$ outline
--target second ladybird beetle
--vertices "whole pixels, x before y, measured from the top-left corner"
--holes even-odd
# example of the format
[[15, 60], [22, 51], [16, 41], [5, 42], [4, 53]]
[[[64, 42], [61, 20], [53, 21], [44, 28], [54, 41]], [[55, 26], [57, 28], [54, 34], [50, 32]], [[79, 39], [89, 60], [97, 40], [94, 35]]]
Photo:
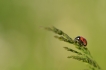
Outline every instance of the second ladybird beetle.
[[81, 46], [87, 46], [87, 41], [84, 37], [80, 36], [78, 36], [74, 39], [75, 43], [77, 43]]

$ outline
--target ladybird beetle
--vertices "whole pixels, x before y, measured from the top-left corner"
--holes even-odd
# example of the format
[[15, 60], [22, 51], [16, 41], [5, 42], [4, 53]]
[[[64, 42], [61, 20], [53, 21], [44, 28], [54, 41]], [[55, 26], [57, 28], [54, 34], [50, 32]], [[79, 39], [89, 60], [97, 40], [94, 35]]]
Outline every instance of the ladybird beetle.
[[81, 36], [77, 36], [74, 40], [76, 44], [77, 43], [81, 46], [87, 46], [87, 40]]

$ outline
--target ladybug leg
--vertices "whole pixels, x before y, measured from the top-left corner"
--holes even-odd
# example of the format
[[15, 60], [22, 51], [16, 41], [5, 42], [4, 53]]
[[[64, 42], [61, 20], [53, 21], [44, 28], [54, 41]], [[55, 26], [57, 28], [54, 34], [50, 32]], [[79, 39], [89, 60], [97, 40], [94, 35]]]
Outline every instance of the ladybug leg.
[[75, 43], [81, 47], [83, 46], [83, 42], [82, 42], [79, 40], [74, 40]]
[[80, 46], [81, 46], [81, 45], [80, 41], [75, 39], [74, 41], [75, 43], [76, 44]]

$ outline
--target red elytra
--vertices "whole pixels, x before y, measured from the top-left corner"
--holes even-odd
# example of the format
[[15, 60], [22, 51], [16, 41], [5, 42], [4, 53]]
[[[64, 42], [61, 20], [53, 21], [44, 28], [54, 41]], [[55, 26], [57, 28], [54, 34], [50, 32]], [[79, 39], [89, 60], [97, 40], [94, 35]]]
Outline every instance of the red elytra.
[[87, 46], [87, 40], [84, 38], [80, 36], [80, 40], [81, 40], [84, 46]]

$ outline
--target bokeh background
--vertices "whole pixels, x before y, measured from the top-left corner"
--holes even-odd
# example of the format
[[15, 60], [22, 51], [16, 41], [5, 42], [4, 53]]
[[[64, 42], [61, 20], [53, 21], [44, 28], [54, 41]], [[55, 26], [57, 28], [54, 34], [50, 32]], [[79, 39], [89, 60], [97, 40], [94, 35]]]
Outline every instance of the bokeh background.
[[63, 42], [58, 40], [53, 37], [55, 34], [51, 32], [45, 30], [41, 27], [54, 26], [60, 29], [66, 33], [71, 37], [74, 39], [77, 36], [82, 36], [86, 38], [88, 42], [88, 47], [92, 54], [92, 55], [101, 67], [101, 68], [105, 70], [106, 68], [106, 41], [106, 1], [104, 0], [0, 0], [0, 70], [80, 70], [87, 69], [87, 66], [83, 63], [72, 59], [68, 59], [67, 56], [72, 55], [74, 55], [73, 54], [63, 49], [64, 46], [70, 47], [75, 49], [73, 45], [66, 43]]

